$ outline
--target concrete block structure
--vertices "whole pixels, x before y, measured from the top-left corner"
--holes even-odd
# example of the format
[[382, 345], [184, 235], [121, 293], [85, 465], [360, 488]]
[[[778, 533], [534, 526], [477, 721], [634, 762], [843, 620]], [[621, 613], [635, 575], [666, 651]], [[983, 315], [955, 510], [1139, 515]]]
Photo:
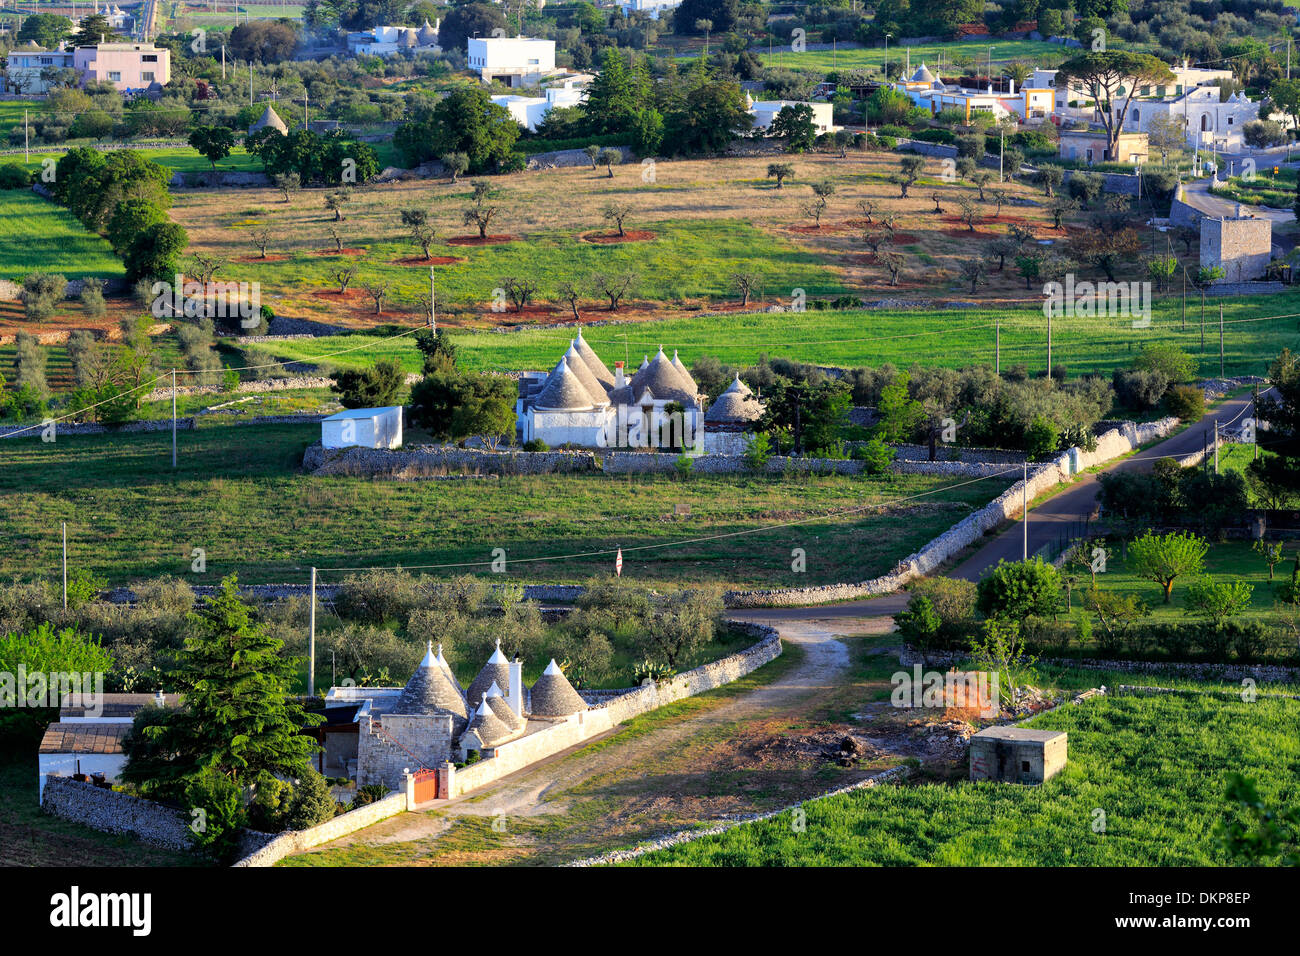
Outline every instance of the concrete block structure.
[[513, 88], [539, 85], [542, 78], [556, 71], [554, 40], [520, 37], [475, 37], [467, 40], [468, 65], [471, 70], [478, 73], [484, 83], [498, 82]]
[[1013, 726], [988, 727], [970, 738], [970, 780], [975, 781], [992, 781], [1037, 784], [1043, 783], [1061, 770], [1067, 762], [1067, 733], [1063, 731], [1040, 730]]
[[1064, 130], [1060, 132], [1059, 154], [1062, 159], [1081, 161], [1089, 163], [1110, 162], [1145, 163], [1149, 154], [1147, 133], [1143, 132], [1123, 132], [1119, 135], [1113, 156], [1110, 151], [1108, 136], [1103, 128], [1082, 130]]
[[98, 81], [111, 82], [120, 92], [140, 92], [165, 86], [170, 80], [170, 50], [164, 47], [157, 47], [152, 43], [103, 43], [90, 47], [78, 47], [74, 54], [74, 67], [83, 75], [83, 82]]
[[817, 102], [786, 100], [776, 100], [772, 101], [749, 101], [748, 111], [754, 118], [754, 129], [768, 129], [784, 107], [807, 106], [812, 109], [812, 122], [816, 133], [820, 135], [836, 131], [840, 128], [833, 123], [833, 104], [826, 102]]
[[326, 448], [362, 447], [391, 449], [401, 447], [403, 440], [402, 408], [397, 406], [378, 408], [347, 409], [322, 420], [322, 445]]
[[1204, 216], [1200, 217], [1200, 262], [1203, 267], [1221, 267], [1226, 275], [1219, 282], [1241, 282], [1263, 277], [1272, 258], [1271, 219], [1248, 215], [1239, 204], [1235, 216], [1219, 218]]

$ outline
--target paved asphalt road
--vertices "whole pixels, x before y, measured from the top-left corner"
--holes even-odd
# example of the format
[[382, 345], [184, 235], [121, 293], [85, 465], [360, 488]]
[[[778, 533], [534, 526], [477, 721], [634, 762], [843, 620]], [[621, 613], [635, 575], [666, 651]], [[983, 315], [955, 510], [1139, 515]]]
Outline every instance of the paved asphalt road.
[[[1032, 555], [1093, 515], [1100, 488], [1096, 474], [1087, 474], [1030, 510], [1028, 526], [1028, 553]], [[1197, 424], [1127, 459], [1121, 460], [1103, 470], [1107, 472], [1126, 470], [1149, 471], [1157, 457], [1183, 457], [1201, 450], [1206, 442], [1213, 440], [1215, 420], [1238, 427], [1252, 401], [1250, 395], [1225, 401]], [[894, 614], [906, 607], [907, 593], [897, 593], [876, 598], [830, 605], [792, 608], [746, 609], [733, 611], [735, 618], [766, 623], [777, 621], [859, 618]], [[1017, 521], [948, 573], [949, 577], [977, 580], [1001, 560], [1016, 561], [1022, 559], [1024, 530], [1022, 523]]]

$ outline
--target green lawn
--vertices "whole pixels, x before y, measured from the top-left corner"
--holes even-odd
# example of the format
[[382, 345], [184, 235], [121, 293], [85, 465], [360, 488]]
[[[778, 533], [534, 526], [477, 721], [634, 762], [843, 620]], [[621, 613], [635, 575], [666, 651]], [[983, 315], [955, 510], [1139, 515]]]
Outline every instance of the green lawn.
[[[208, 160], [190, 147], [163, 147], [161, 148], [137, 150], [139, 154], [175, 171], [186, 172], [207, 172], [212, 168]], [[218, 171], [262, 171], [261, 162], [246, 152], [243, 146], [235, 146], [229, 157], [217, 163]], [[42, 151], [38, 148], [33, 148], [30, 162], [25, 164], [29, 170], [39, 170], [43, 161], [47, 158], [59, 159], [63, 155], [63, 151]], [[21, 155], [8, 157], [3, 160], [24, 165]]]
[[[678, 349], [688, 365], [702, 354], [714, 355], [725, 362], [751, 364], [763, 354], [828, 365], [880, 365], [887, 362], [906, 368], [914, 363], [955, 367], [994, 361], [995, 324], [1000, 321], [1002, 369], [1021, 363], [1036, 373], [1046, 365], [1046, 322], [1039, 309], [1009, 308], [927, 309], [777, 313], [692, 317], [587, 329], [583, 334], [608, 364], [624, 357], [636, 364], [660, 345]], [[1201, 347], [1199, 300], [1189, 292], [1185, 330], [1178, 296], [1164, 296], [1154, 304], [1151, 328], [1133, 329], [1129, 319], [1078, 317], [1054, 319], [1052, 364], [1067, 364], [1071, 376], [1092, 371], [1104, 373], [1127, 365], [1145, 344], [1175, 344], [1200, 357], [1202, 374], [1218, 375], [1218, 305], [1223, 304], [1225, 319], [1225, 368], [1228, 375], [1263, 374], [1270, 360], [1285, 347], [1300, 349], [1300, 289], [1280, 294], [1213, 299], [1207, 304], [1204, 351]], [[573, 335], [569, 329], [511, 332], [454, 332], [461, 364], [470, 369], [545, 369], [553, 366]], [[421, 359], [409, 336], [386, 342], [372, 337], [352, 336], [267, 343], [262, 347], [279, 359], [312, 361], [363, 343], [369, 347], [327, 360], [340, 367], [366, 366], [381, 358], [398, 358], [409, 371], [419, 371]], [[583, 312], [587, 322], [606, 318], [604, 311]]]
[[89, 276], [120, 277], [123, 272], [122, 264], [113, 254], [106, 240], [89, 231], [67, 210], [26, 190], [0, 190], [0, 234], [7, 238], [0, 247], [0, 278], [18, 281], [32, 271], [61, 273], [71, 279]]
[[[1293, 732], [1300, 718], [1300, 702], [1263, 698], [1248, 704], [1234, 697], [1178, 696], [1104, 698], [1037, 717], [1030, 726], [1069, 732], [1069, 763], [1061, 773], [1040, 787], [998, 783], [925, 784], [881, 787], [805, 803], [806, 831], [796, 832], [788, 816], [742, 825], [727, 832], [636, 858], [632, 865], [761, 866], [947, 865], [952, 866], [1174, 866], [1225, 865], [1228, 861], [1215, 844], [1214, 829], [1231, 811], [1223, 797], [1228, 772], [1236, 771], [1256, 779], [1263, 799], [1280, 806], [1297, 800], [1300, 737]], [[1105, 832], [1093, 830], [1099, 808], [1105, 813]]]
[[[166, 573], [183, 574], [194, 583], [211, 583], [234, 570], [245, 583], [306, 580], [307, 567], [456, 565], [435, 573], [486, 572], [493, 548], [505, 548], [510, 576], [525, 580], [580, 581], [611, 566], [610, 555], [528, 563], [529, 558], [564, 556], [623, 546], [626, 575], [637, 580], [706, 582], [752, 586], [790, 586], [865, 579], [879, 574], [1007, 486], [1001, 477], [948, 490], [954, 481], [922, 476], [869, 479], [842, 477], [607, 477], [601, 474], [404, 482], [305, 477], [298, 471], [303, 449], [319, 437], [319, 426], [214, 426], [180, 434], [179, 471], [170, 470], [171, 435], [59, 436], [55, 444], [28, 437], [0, 440], [0, 491], [7, 505], [0, 514], [0, 577], [55, 575], [59, 564], [59, 522], [69, 522], [70, 567], [87, 567], [117, 583]], [[933, 491], [935, 495], [884, 511], [826, 517], [831, 512]], [[207, 550], [207, 574], [189, 575], [190, 550], [196, 546]], [[762, 532], [678, 546], [675, 541], [763, 527]], [[806, 549], [807, 573], [791, 572], [792, 548]], [[677, 504], [690, 505], [690, 517], [673, 517]], [[806, 524], [769, 528], [805, 518]]]

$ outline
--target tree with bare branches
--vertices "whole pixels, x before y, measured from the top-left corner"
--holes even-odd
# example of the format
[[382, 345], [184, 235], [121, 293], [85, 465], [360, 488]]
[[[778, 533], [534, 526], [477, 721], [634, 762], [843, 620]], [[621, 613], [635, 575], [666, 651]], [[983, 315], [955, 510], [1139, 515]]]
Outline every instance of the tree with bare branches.
[[464, 211], [463, 224], [477, 226], [480, 239], [486, 239], [488, 227], [498, 211], [498, 207], [487, 202], [491, 189], [491, 183], [485, 180], [472, 181], [474, 205]]
[[516, 313], [521, 312], [523, 307], [527, 304], [538, 289], [537, 283], [533, 280], [525, 278], [505, 277], [500, 280], [500, 284], [506, 295], [514, 305]]
[[331, 276], [339, 284], [339, 296], [346, 295], [349, 286], [355, 278], [360, 267], [360, 261], [350, 261], [339, 264], [332, 272]]
[[864, 224], [869, 225], [873, 223], [873, 215], [876, 209], [877, 203], [871, 199], [866, 198], [859, 200], [858, 205], [863, 214]]
[[341, 254], [343, 249], [342, 242], [342, 238], [341, 234], [336, 226], [332, 224], [328, 227], [328, 233], [331, 239], [335, 243], [336, 253]]
[[905, 255], [896, 251], [886, 251], [878, 256], [878, 261], [887, 269], [890, 274], [890, 286], [897, 286], [899, 275], [905, 263]]
[[223, 257], [205, 255], [198, 253], [191, 253], [192, 264], [190, 270], [193, 277], [206, 287], [214, 278], [216, 273], [228, 261]]
[[385, 280], [375, 280], [362, 286], [372, 299], [375, 305], [375, 310], [374, 314], [378, 315], [382, 314], [382, 305], [385, 298], [387, 297], [392, 285], [391, 281]]
[[628, 203], [610, 202], [603, 209], [603, 217], [608, 222], [612, 222], [616, 225], [619, 237], [625, 237], [624, 221], [632, 212], [632, 208]]
[[273, 236], [269, 229], [263, 228], [253, 229], [250, 233], [250, 239], [255, 246], [260, 250], [260, 258], [264, 259], [267, 258], [267, 249], [273, 238]]
[[621, 273], [597, 273], [592, 276], [592, 285], [598, 293], [609, 300], [609, 311], [616, 311], [620, 301], [628, 295], [638, 276], [635, 272], [625, 272]]
[[965, 196], [961, 196], [956, 199], [961, 211], [959, 215], [960, 220], [966, 224], [969, 231], [974, 232], [974, 223], [976, 218], [977, 212], [976, 206], [972, 200]]
[[575, 321], [580, 321], [581, 317], [578, 308], [578, 303], [583, 295], [577, 284], [566, 279], [557, 286], [557, 297], [562, 301], [567, 302], [572, 312]]
[[759, 277], [756, 273], [748, 272], [738, 272], [731, 275], [732, 281], [742, 298], [741, 304], [742, 308], [748, 305], [749, 299], [759, 281]]
[[406, 229], [413, 242], [422, 249], [425, 260], [431, 259], [430, 248], [436, 236], [436, 230], [430, 222], [427, 211], [415, 208], [400, 211], [401, 223]]

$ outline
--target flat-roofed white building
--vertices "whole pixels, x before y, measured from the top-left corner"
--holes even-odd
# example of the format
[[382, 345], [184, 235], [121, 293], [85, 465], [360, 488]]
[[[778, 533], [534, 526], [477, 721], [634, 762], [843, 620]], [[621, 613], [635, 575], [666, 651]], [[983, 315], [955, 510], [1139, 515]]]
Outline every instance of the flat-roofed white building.
[[403, 440], [402, 409], [399, 405], [390, 407], [347, 409], [322, 420], [322, 446], [327, 449], [358, 447], [394, 449], [400, 447]]
[[781, 100], [774, 101], [751, 101], [748, 111], [754, 118], [754, 129], [767, 129], [783, 108], [802, 105], [811, 106], [814, 129], [818, 135], [836, 131], [839, 127], [835, 126], [833, 120], [833, 103]]
[[578, 106], [585, 98], [586, 94], [584, 90], [568, 86], [545, 89], [542, 97], [531, 97], [514, 94], [495, 95], [491, 97], [493, 102], [506, 108], [517, 122], [531, 132], [542, 122], [551, 109]]
[[634, 12], [646, 13], [651, 19], [659, 20], [663, 12], [673, 10], [681, 5], [682, 0], [620, 0], [618, 5], [625, 15], [629, 15]]
[[471, 37], [467, 43], [468, 64], [470, 69], [479, 74], [484, 83], [498, 82], [510, 87], [534, 86], [539, 84], [543, 77], [555, 71], [555, 42], [552, 40], [520, 37]]

